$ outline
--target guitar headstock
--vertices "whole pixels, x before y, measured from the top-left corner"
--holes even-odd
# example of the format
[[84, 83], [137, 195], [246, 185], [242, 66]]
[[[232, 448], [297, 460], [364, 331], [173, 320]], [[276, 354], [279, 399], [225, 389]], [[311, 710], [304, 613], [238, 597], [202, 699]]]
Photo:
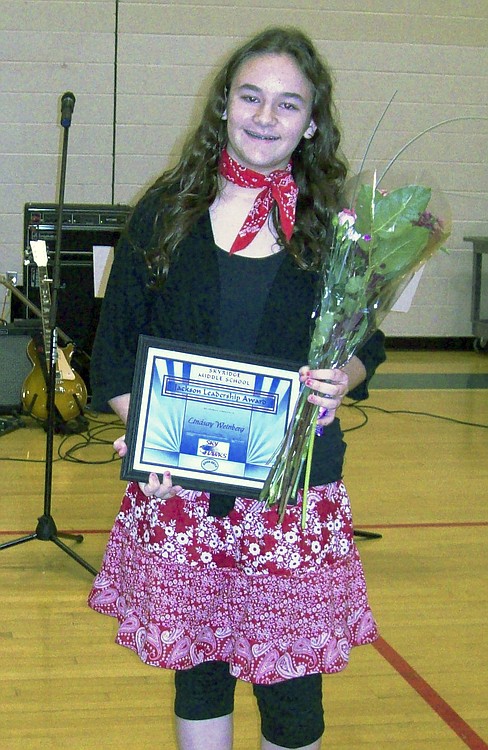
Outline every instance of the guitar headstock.
[[31, 240], [30, 245], [34, 261], [39, 268], [46, 268], [48, 264], [48, 256], [46, 242], [45, 240]]

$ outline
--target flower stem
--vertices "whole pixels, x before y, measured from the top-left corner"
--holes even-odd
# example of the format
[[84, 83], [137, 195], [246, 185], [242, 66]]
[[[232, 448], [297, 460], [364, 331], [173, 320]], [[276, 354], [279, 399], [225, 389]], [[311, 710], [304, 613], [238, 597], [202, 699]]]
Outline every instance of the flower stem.
[[488, 118], [477, 116], [459, 116], [461, 117], [450, 118], [439, 122], [427, 128], [412, 138], [399, 150], [389, 162], [377, 182], [377, 186], [378, 186], [394, 163], [407, 148], [420, 138], [429, 132], [443, 125], [458, 121], [471, 120], [484, 120]]
[[302, 510], [301, 521], [302, 529], [304, 529], [306, 525], [306, 518], [308, 498], [308, 492], [310, 484], [310, 477], [314, 444], [316, 433], [315, 424], [318, 411], [318, 406], [315, 406], [315, 418], [312, 418], [312, 423], [313, 429], [312, 429], [308, 444], [307, 458], [302, 499]]
[[391, 97], [384, 110], [381, 116], [376, 124], [370, 137], [367, 144], [363, 157], [357, 176], [353, 193], [351, 197], [350, 206], [348, 207], [352, 208], [355, 200], [359, 182], [362, 171], [372, 143], [379, 128], [383, 120], [395, 97], [398, 92], [396, 90]]
[[[308, 401], [309, 388], [304, 387], [299, 395], [293, 416], [269, 474], [260, 493], [260, 498], [268, 507], [278, 503], [279, 515], [279, 522], [283, 521], [287, 506], [291, 500], [297, 495], [302, 470], [309, 453], [309, 443], [312, 435], [312, 444], [315, 431], [318, 406]], [[307, 476], [310, 477], [310, 468]], [[309, 458], [311, 462], [311, 453]]]

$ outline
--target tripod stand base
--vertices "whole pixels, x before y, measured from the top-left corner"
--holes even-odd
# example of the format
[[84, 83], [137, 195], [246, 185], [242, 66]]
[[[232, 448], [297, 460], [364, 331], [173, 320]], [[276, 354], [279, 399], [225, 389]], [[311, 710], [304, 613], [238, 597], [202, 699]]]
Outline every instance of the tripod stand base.
[[375, 532], [371, 532], [358, 530], [354, 530], [354, 536], [357, 536], [362, 538], [371, 539], [381, 539], [383, 535]]
[[77, 562], [83, 567], [94, 575], [98, 572], [88, 563], [69, 547], [61, 541], [61, 538], [69, 539], [81, 544], [83, 540], [83, 536], [78, 534], [58, 533], [54, 519], [49, 515], [43, 515], [38, 520], [38, 524], [34, 533], [29, 535], [12, 540], [0, 545], [0, 550], [15, 546], [37, 539], [41, 541], [51, 541]]

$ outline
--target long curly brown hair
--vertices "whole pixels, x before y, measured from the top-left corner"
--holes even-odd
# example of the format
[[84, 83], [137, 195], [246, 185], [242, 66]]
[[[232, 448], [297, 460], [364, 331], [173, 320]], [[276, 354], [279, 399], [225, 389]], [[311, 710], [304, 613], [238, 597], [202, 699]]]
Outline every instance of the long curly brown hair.
[[143, 252], [155, 286], [161, 286], [166, 278], [171, 261], [180, 243], [195, 222], [212, 204], [219, 191], [219, 159], [227, 140], [226, 122], [222, 118], [226, 105], [227, 93], [239, 67], [251, 56], [266, 54], [285, 54], [293, 58], [301, 71], [313, 86], [314, 96], [311, 115], [317, 127], [312, 139], [301, 139], [292, 156], [293, 175], [299, 189], [294, 232], [288, 243], [281, 229], [276, 204], [273, 209], [273, 218], [280, 246], [292, 255], [299, 267], [306, 269], [317, 268], [324, 249], [330, 223], [330, 210], [337, 208], [338, 199], [346, 177], [347, 166], [339, 150], [341, 135], [336, 122], [337, 118], [332, 96], [333, 85], [331, 73], [308, 37], [296, 28], [277, 27], [266, 29], [236, 50], [215, 78], [199, 125], [186, 141], [178, 163], [174, 168], [163, 173], [147, 192], [147, 197], [161, 195], [161, 204], [155, 219], [154, 240]]

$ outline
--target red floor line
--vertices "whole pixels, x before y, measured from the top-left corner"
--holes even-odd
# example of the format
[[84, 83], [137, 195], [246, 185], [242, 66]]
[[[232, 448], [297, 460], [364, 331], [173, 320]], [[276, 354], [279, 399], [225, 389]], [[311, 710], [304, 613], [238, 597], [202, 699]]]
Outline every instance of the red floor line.
[[[63, 533], [87, 535], [106, 534], [110, 534], [110, 529], [58, 529], [58, 534], [60, 535]], [[8, 536], [21, 537], [29, 535], [35, 533], [35, 527], [28, 530], [0, 530], [0, 536]]]
[[[474, 527], [484, 527], [488, 526], [488, 521], [479, 521], [475, 522], [454, 522], [410, 523], [400, 523], [365, 525], [359, 523], [355, 530], [359, 533], [361, 529], [373, 531], [379, 529], [416, 528], [451, 528]], [[87, 535], [94, 534], [108, 534], [111, 529], [79, 529], [69, 530], [63, 529], [58, 532], [85, 534]], [[21, 536], [33, 533], [35, 529], [25, 530], [0, 530], [0, 536], [5, 535]]]
[[409, 664], [398, 652], [381, 637], [373, 645], [378, 652], [407, 682], [465, 744], [471, 750], [488, 750], [488, 745], [462, 718]]
[[415, 523], [391, 523], [367, 525], [357, 524], [357, 530], [364, 529], [369, 530], [395, 528], [437, 528], [476, 527], [481, 527], [488, 526], [488, 521], [474, 521], [472, 522], [437, 522]]

